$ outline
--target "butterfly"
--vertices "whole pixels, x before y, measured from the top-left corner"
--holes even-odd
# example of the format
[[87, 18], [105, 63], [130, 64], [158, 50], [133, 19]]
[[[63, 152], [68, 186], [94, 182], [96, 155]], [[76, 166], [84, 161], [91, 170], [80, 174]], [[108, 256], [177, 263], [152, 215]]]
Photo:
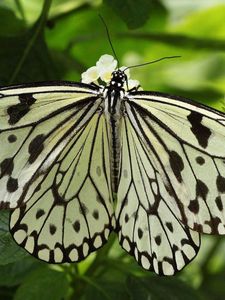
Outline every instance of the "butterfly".
[[161, 275], [172, 275], [179, 271], [196, 256], [200, 246], [200, 233], [225, 235], [225, 218], [224, 214], [225, 196], [225, 115], [218, 111], [184, 98], [157, 92], [151, 92], [140, 90], [138, 82], [129, 78], [128, 69], [124, 67], [117, 69], [117, 62], [111, 55], [103, 55], [95, 65], [82, 74], [82, 82], [51, 82], [20, 85], [0, 89], [0, 136], [1, 140], [0, 163], [0, 208], [11, 208], [10, 231], [17, 244], [39, 259], [51, 263], [78, 262], [105, 244], [112, 230], [117, 232], [120, 244], [145, 269]]

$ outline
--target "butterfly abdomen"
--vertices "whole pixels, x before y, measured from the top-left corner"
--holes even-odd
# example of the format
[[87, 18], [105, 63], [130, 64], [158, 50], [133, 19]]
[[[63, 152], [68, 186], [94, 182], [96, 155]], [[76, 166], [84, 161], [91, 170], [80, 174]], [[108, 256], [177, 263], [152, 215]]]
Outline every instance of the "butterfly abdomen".
[[113, 186], [112, 185], [113, 192], [117, 193], [118, 185], [119, 170], [120, 154], [120, 148], [121, 146], [119, 137], [120, 127], [120, 122], [121, 121], [117, 120], [116, 121], [112, 119], [111, 121], [112, 131], [112, 140], [111, 155], [112, 159], [111, 166], [111, 174]]
[[116, 193], [118, 188], [119, 173], [120, 153], [121, 144], [120, 143], [120, 138], [121, 116], [121, 95], [120, 90], [111, 88], [109, 88], [106, 97], [105, 102], [106, 100], [106, 107], [105, 111], [108, 129], [109, 140], [110, 150], [110, 161], [112, 185], [112, 191]]

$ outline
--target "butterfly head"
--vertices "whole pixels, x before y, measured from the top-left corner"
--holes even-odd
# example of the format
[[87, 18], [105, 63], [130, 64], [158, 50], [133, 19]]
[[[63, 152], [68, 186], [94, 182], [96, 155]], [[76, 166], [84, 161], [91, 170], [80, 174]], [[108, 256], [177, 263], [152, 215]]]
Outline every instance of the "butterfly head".
[[127, 81], [127, 76], [124, 71], [123, 71], [119, 69], [117, 70], [112, 72], [112, 75], [109, 86], [113, 87], [114, 88], [118, 88], [118, 89], [122, 88]]

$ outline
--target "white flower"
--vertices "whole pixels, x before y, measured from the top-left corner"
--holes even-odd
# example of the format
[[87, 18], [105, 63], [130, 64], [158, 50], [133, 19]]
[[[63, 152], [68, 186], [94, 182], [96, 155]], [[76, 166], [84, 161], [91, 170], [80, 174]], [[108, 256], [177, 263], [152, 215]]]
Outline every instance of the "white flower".
[[92, 66], [94, 67], [91, 67], [81, 74], [81, 76], [82, 80], [80, 80], [84, 83], [88, 83], [87, 84], [95, 81], [99, 78], [99, 74], [98, 69], [96, 66]]
[[116, 69], [117, 65], [117, 61], [115, 60], [113, 56], [105, 54], [106, 55], [102, 55], [98, 61], [97, 60], [96, 66], [98, 69], [99, 76], [101, 79], [103, 81], [107, 83], [111, 80], [111, 76], [112, 72]]
[[109, 68], [115, 70], [116, 66], [117, 66], [117, 62], [114, 58], [113, 56], [106, 54], [104, 56], [103, 54], [97, 62], [96, 65], [99, 69], [105, 68]]
[[112, 77], [112, 72], [115, 70], [110, 70], [110, 69], [108, 70], [102, 70], [101, 74], [100, 75], [101, 80], [105, 82], [106, 83], [110, 82], [110, 81]]
[[136, 87], [140, 86], [140, 84], [138, 80], [129, 79], [128, 82], [128, 90], [129, 90]]

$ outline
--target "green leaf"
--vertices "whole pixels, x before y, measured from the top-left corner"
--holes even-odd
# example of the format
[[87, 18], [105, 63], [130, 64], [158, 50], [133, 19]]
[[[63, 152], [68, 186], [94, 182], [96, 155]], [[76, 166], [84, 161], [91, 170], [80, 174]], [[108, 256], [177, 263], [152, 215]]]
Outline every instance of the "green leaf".
[[0, 84], [3, 85], [11, 83], [20, 83], [25, 82], [40, 81], [52, 79], [56, 79], [56, 74], [50, 57], [44, 40], [43, 33], [39, 34], [33, 41], [33, 37], [35, 33], [35, 28], [26, 32], [26, 34], [20, 35], [13, 37], [0, 36], [0, 44], [5, 46], [0, 48]]
[[13, 83], [31, 82], [55, 79], [57, 76], [46, 45], [44, 37], [44, 29], [48, 12], [51, 4], [51, 0], [46, 0], [43, 4], [43, 9], [40, 17], [33, 27], [22, 34], [11, 36], [0, 34], [0, 44], [5, 46], [0, 48], [0, 85], [5, 85]]
[[151, 12], [154, 8], [154, 5], [159, 3], [155, 0], [138, 0], [140, 1], [132, 0], [105, 0], [105, 3], [109, 6], [111, 6], [114, 11], [121, 17], [130, 29], [134, 29], [143, 26], [150, 16]]
[[203, 299], [208, 300], [215, 299], [220, 300], [224, 300], [225, 290], [224, 277], [225, 279], [225, 272], [223, 269], [222, 271], [217, 273], [207, 274], [208, 275], [204, 277], [204, 280], [201, 285], [200, 289], [201, 293], [202, 291]]
[[24, 278], [28, 276], [28, 274], [32, 271], [39, 266], [40, 266], [41, 262], [32, 258], [31, 256], [30, 256], [26, 258], [18, 261], [14, 263], [11, 263], [6, 265], [0, 266], [0, 286], [6, 286], [8, 287], [15, 286], [23, 282]]
[[174, 277], [167, 278], [165, 277], [155, 277], [151, 276], [143, 277], [139, 277], [129, 276], [127, 282], [127, 287], [132, 300], [137, 300], [135, 299], [144, 300], [148, 299], [155, 300], [176, 300], [174, 299], [190, 300], [194, 299], [196, 300], [201, 299], [197, 292], [190, 286]]
[[0, 265], [5, 265], [19, 260], [27, 256], [27, 253], [15, 243], [10, 234], [8, 228], [9, 217], [9, 213], [5, 211], [1, 211], [0, 214], [0, 254], [1, 252], [0, 259]]
[[12, 300], [13, 298], [13, 296], [15, 292], [15, 288], [9, 287], [0, 287], [0, 299], [8, 300]]
[[109, 281], [97, 280], [92, 278], [88, 286], [85, 291], [84, 295], [84, 299], [87, 300], [100, 300], [98, 299], [107, 300], [124, 300], [129, 299], [129, 296], [127, 292], [124, 288], [124, 284], [120, 281]]
[[[15, 35], [22, 32], [25, 28], [25, 25], [23, 21], [17, 18], [16, 17], [13, 11], [10, 10], [2, 7], [0, 9], [0, 18], [1, 22], [0, 31], [0, 35], [5, 35], [7, 34], [8, 36], [13, 35]], [[7, 27], [7, 31], [6, 29]], [[2, 45], [4, 45], [3, 43]]]
[[[222, 41], [224, 40], [225, 22], [224, 23], [225, 14], [224, 3], [222, 4], [213, 6], [207, 9], [201, 10], [195, 10], [185, 18], [181, 24], [180, 23], [172, 29], [172, 31], [178, 33], [178, 32], [183, 33], [189, 34], [191, 36], [198, 36], [203, 38], [207, 38], [218, 39]], [[198, 25], [201, 24], [201, 26]]]
[[64, 272], [60, 272], [55, 270], [50, 269], [47, 267], [43, 267], [36, 270], [29, 275], [20, 286], [17, 290], [15, 294], [14, 300], [50, 300], [48, 299], [55, 300], [60, 300], [65, 299], [69, 289], [69, 283]]

